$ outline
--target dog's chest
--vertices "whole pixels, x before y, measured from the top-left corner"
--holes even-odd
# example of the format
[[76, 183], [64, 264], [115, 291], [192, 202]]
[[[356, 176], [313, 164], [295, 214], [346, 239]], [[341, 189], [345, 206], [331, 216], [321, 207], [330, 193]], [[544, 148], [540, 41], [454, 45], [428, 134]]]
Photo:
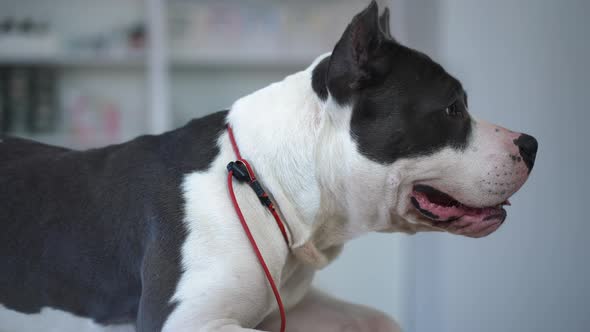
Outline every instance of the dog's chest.
[[[235, 158], [225, 134], [219, 140], [220, 152], [216, 159], [208, 170], [190, 174], [185, 177], [182, 184], [184, 207], [184, 223], [187, 230], [187, 235], [181, 249], [183, 272], [172, 300], [179, 304], [171, 317], [171, 321], [181, 321], [188, 317], [197, 317], [199, 307], [210, 307], [211, 298], [224, 298], [227, 303], [223, 309], [230, 311], [233, 304], [243, 301], [252, 301], [250, 317], [264, 318], [275, 311], [277, 307], [274, 297], [258, 260], [229, 198], [226, 165]], [[289, 250], [275, 221], [249, 186], [245, 184], [234, 183], [234, 189], [240, 208], [275, 281], [279, 286], [281, 295], [286, 307], [291, 307], [299, 302], [308, 289], [312, 279], [314, 270], [301, 264]], [[244, 322], [246, 326], [258, 324], [259, 321]]]

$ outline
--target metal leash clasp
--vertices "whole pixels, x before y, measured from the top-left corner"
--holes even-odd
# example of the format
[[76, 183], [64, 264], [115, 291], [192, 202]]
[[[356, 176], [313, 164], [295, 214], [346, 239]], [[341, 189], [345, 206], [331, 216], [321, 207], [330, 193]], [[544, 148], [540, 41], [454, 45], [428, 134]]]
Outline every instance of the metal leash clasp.
[[272, 202], [266, 192], [257, 179], [250, 175], [248, 168], [243, 161], [239, 160], [234, 162], [230, 162], [227, 166], [227, 170], [232, 173], [233, 177], [240, 182], [247, 182], [254, 191], [261, 202], [265, 206], [270, 209], [274, 209]]
[[252, 179], [248, 171], [246, 166], [243, 162], [239, 161], [231, 161], [227, 166], [227, 168], [228, 172], [232, 172], [233, 177], [240, 182], [248, 182], [248, 183], [252, 182]]

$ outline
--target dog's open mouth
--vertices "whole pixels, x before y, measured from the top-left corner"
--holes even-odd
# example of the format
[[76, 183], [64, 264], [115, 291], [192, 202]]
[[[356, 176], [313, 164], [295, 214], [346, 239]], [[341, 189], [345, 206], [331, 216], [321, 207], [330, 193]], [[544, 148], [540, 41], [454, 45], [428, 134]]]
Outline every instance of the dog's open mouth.
[[463, 204], [449, 195], [432, 187], [425, 185], [415, 185], [411, 197], [411, 201], [414, 206], [423, 216], [436, 222], [451, 222], [459, 219], [465, 217], [473, 221], [497, 221], [502, 222], [506, 217], [506, 212], [502, 206], [511, 204], [507, 201], [495, 206], [485, 207], [471, 207]]

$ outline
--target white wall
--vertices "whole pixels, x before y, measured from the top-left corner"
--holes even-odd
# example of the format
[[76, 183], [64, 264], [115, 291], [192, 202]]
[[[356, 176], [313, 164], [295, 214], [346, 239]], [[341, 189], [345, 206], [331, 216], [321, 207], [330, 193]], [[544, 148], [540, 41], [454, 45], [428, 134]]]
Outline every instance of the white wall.
[[[469, 239], [446, 235], [427, 234], [417, 237], [418, 256], [415, 331], [459, 332], [464, 331], [510, 331], [527, 332], [556, 331], [581, 332], [590, 330], [590, 264], [588, 238], [590, 231], [588, 213], [590, 157], [588, 151], [590, 114], [589, 110], [590, 44], [588, 40], [590, 1], [497, 0], [493, 1], [445, 0], [438, 3], [438, 17], [432, 33], [436, 38], [437, 59], [462, 81], [469, 93], [471, 111], [474, 115], [535, 136], [540, 144], [536, 165], [527, 184], [512, 200], [508, 220], [499, 231], [484, 239]], [[415, 19], [420, 22], [419, 10]]]
[[404, 327], [409, 326], [413, 313], [413, 309], [410, 305], [413, 287], [411, 268], [412, 238], [401, 234], [369, 234], [347, 244], [341, 256], [333, 263], [319, 273], [314, 283], [319, 288], [345, 300], [379, 309], [395, 318], [398, 323]]

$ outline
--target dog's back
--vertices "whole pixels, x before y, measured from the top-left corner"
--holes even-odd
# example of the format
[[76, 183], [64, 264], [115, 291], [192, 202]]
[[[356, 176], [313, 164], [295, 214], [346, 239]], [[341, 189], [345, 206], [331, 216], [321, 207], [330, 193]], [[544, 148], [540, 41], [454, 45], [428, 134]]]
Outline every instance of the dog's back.
[[180, 273], [180, 246], [184, 240], [183, 209], [181, 186], [184, 174], [206, 168], [217, 153], [216, 138], [225, 125], [225, 111], [194, 121], [183, 128], [157, 136], [144, 136], [123, 144], [85, 151], [76, 151], [12, 137], [3, 137], [0, 148], [0, 305], [23, 313], [36, 313], [46, 306], [66, 311], [104, 323], [125, 320], [134, 321], [138, 310], [146, 269], [158, 269], [161, 286], [151, 301], [169, 301]]
[[8, 136], [0, 136], [0, 168], [7, 167], [10, 163], [12, 166], [16, 163], [22, 162], [28, 159], [38, 157], [43, 155], [52, 154], [69, 151], [68, 149], [44, 144], [26, 139], [19, 138]]

